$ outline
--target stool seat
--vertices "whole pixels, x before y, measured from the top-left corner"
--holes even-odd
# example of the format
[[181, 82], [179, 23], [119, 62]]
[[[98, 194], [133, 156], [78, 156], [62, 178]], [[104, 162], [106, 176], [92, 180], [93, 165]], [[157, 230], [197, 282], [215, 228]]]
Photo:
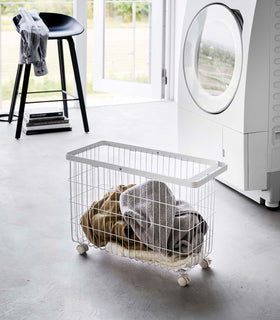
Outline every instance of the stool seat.
[[66, 15], [55, 13], [40, 12], [40, 16], [41, 18], [49, 29], [49, 34], [48, 38], [51, 39], [67, 38], [67, 37], [81, 34], [84, 30], [84, 28], [77, 20], [72, 17]]
[[[84, 28], [77, 20], [70, 16], [62, 14], [46, 12], [41, 12], [39, 15], [47, 27], [48, 27], [49, 31], [48, 39], [61, 39], [81, 34], [84, 30]], [[21, 18], [20, 13], [13, 18], [13, 22], [15, 26], [17, 31], [19, 32], [19, 22]]]

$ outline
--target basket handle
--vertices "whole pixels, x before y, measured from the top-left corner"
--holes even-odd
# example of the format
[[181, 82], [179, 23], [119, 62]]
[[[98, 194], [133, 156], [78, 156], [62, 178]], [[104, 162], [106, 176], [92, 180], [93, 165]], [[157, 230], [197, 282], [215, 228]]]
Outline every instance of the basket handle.
[[189, 179], [188, 179], [190, 183], [191, 183], [193, 187], [198, 187], [215, 178], [219, 175], [227, 170], [227, 166], [225, 163], [221, 162], [217, 162], [217, 164], [213, 165], [207, 169], [200, 173], [196, 175]]

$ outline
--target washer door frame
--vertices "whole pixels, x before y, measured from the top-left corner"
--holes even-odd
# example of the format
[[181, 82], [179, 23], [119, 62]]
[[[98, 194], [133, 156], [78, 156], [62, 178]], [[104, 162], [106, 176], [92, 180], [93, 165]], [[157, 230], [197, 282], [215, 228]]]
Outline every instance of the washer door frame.
[[[243, 59], [242, 27], [240, 19], [236, 16], [236, 12], [224, 4], [220, 3], [211, 3], [202, 8], [194, 17], [189, 26], [184, 40], [183, 53], [183, 72], [186, 85], [193, 100], [200, 109], [207, 113], [214, 114], [218, 114], [224, 112], [229, 107], [233, 100], [238, 89], [242, 73]], [[223, 7], [228, 15], [229, 20], [223, 19], [218, 21], [223, 22], [231, 33], [234, 40], [235, 50], [235, 62], [233, 74], [229, 86], [222, 94], [215, 96], [208, 93], [205, 89], [201, 87], [198, 76], [198, 57], [200, 48], [201, 38], [205, 25], [205, 23], [202, 28], [193, 31], [195, 24], [203, 11], [214, 6]]]

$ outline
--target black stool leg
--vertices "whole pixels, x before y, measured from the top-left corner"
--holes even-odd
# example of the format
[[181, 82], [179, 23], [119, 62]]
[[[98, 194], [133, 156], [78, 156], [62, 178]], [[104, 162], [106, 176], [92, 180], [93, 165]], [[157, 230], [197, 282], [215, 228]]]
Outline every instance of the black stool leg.
[[25, 67], [24, 77], [23, 81], [21, 97], [19, 111], [17, 123], [16, 134], [16, 139], [19, 139], [21, 135], [22, 125], [24, 113], [24, 111], [26, 99], [28, 87], [30, 72], [31, 64], [26, 64]]
[[66, 90], [65, 71], [64, 61], [63, 46], [62, 39], [58, 39], [58, 43], [57, 41], [58, 47], [58, 51], [59, 61], [61, 80], [61, 89], [65, 92], [62, 92], [63, 104], [64, 110], [64, 114], [67, 118], [68, 116], [68, 112], [67, 97]]
[[9, 123], [11, 123], [13, 119], [14, 111], [17, 97], [18, 93], [18, 90], [20, 82], [22, 71], [23, 66], [22, 64], [18, 64], [17, 72], [15, 81], [14, 86], [12, 98], [10, 108], [8, 120]]
[[85, 132], [89, 132], [88, 120], [87, 119], [85, 104], [83, 94], [80, 76], [77, 58], [73, 39], [74, 38], [71, 37], [67, 38], [69, 45], [72, 63], [74, 72], [76, 85], [77, 89], [80, 106], [83, 121], [84, 129]]

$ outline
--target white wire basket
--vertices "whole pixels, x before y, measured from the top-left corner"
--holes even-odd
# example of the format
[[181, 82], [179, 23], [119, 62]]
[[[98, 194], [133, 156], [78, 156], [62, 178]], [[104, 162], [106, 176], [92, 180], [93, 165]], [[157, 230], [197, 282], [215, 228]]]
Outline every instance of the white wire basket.
[[213, 238], [213, 229], [215, 205], [215, 196], [214, 179], [227, 169], [225, 163], [192, 157], [185, 155], [106, 141], [101, 141], [68, 153], [66, 158], [70, 161], [70, 186], [71, 228], [72, 240], [78, 244], [77, 249], [80, 254], [85, 254], [89, 247], [95, 247], [120, 256], [160, 266], [179, 273], [178, 284], [184, 287], [190, 280], [188, 273], [190, 269], [199, 264], [204, 268], [208, 267], [211, 261], [208, 255], [212, 252]]

